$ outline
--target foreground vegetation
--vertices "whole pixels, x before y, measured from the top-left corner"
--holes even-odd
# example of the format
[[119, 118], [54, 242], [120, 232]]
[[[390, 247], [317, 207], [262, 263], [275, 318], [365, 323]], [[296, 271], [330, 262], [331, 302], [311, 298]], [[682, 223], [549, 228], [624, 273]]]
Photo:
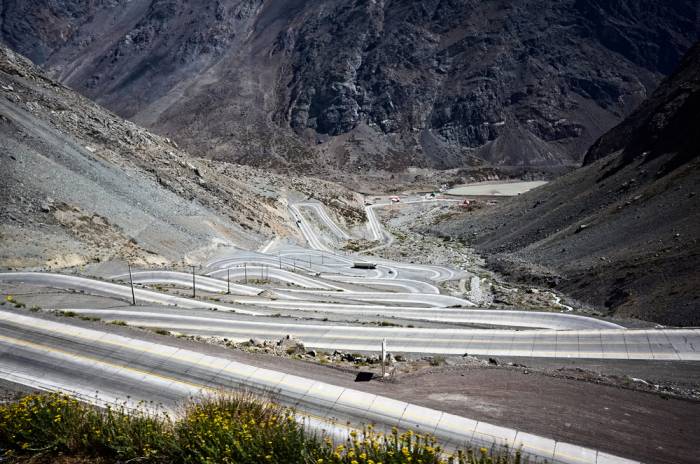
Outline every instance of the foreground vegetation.
[[150, 414], [143, 408], [127, 412], [123, 407], [102, 409], [83, 404], [70, 397], [58, 394], [27, 395], [18, 401], [0, 404], [0, 461], [21, 462], [50, 462], [58, 455], [80, 457], [80, 462], [130, 462], [163, 463], [235, 463], [384, 464], [405, 463], [428, 464], [446, 463], [461, 464], [493, 464], [520, 463], [520, 454], [497, 453], [486, 449], [460, 451], [448, 457], [432, 437], [408, 432], [401, 434], [395, 429], [389, 434], [375, 433], [371, 426], [360, 432], [353, 432], [344, 444], [333, 443], [330, 439], [308, 433], [295, 419], [292, 411], [270, 402], [246, 395], [224, 396], [193, 402], [184, 408], [183, 414], [176, 419], [164, 414]]

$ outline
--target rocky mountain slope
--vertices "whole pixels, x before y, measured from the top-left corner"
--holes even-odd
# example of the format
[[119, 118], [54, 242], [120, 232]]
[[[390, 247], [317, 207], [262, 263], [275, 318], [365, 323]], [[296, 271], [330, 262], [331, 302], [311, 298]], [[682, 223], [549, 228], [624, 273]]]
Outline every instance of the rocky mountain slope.
[[575, 297], [619, 315], [636, 316], [668, 324], [700, 326], [700, 287], [697, 282], [700, 265], [700, 136], [698, 129], [700, 110], [700, 43], [687, 54], [676, 73], [662, 83], [655, 93], [621, 124], [602, 136], [587, 153], [585, 166], [551, 183], [506, 202], [493, 209], [468, 214], [463, 218], [437, 227], [440, 233], [460, 236], [488, 255], [492, 264], [505, 273], [525, 279], [532, 274]]
[[408, 165], [441, 169], [489, 164], [500, 166], [559, 166], [579, 163], [589, 144], [631, 112], [676, 65], [684, 52], [700, 37], [697, 1], [687, 0], [660, 3], [652, 0], [490, 0], [319, 0], [315, 1], [239, 0], [131, 0], [91, 1], [3, 0], [0, 39], [52, 72], [59, 80], [114, 111], [175, 140], [197, 156], [305, 172], [342, 172], [403, 171]]
[[353, 194], [336, 185], [302, 177], [292, 180], [245, 166], [193, 158], [168, 139], [154, 135], [106, 110], [45, 76], [28, 60], [4, 47], [0, 47], [0, 160], [3, 178], [0, 184], [0, 266], [19, 267], [58, 268], [114, 259], [124, 259], [143, 264], [169, 264], [200, 261], [223, 247], [255, 248], [273, 236], [298, 237], [298, 232], [287, 210], [287, 200], [314, 195], [347, 216], [356, 200]]

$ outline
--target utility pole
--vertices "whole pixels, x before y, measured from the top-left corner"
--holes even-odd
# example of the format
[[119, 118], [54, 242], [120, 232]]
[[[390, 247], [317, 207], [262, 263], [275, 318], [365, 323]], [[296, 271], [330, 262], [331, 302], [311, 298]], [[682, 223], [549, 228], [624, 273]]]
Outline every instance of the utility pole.
[[244, 281], [247, 286], [248, 281], [247, 280], [247, 263], [244, 263]]
[[134, 291], [132, 275], [131, 270], [130, 263], [128, 263], [128, 267], [130, 282], [132, 298], [132, 305], [136, 306], [135, 305], [135, 295]]
[[383, 340], [382, 338], [381, 349], [381, 356], [382, 374], [382, 378], [386, 377], [385, 363], [386, 359], [386, 351], [387, 345], [386, 338], [384, 338]]
[[227, 268], [227, 294], [230, 294], [230, 270], [231, 269]]
[[282, 261], [281, 254], [278, 253], [279, 263], [279, 269], [282, 269]]
[[195, 266], [193, 265], [191, 266], [192, 270], [192, 275], [193, 289], [192, 298], [195, 298], [196, 294], [195, 285]]

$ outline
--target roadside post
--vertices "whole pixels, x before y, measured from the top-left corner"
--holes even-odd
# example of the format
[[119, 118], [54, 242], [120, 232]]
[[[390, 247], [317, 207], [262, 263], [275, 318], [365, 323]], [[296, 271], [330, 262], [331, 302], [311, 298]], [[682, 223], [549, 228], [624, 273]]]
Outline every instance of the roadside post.
[[193, 265], [189, 267], [193, 268], [192, 269], [192, 275], [193, 289], [192, 298], [195, 298], [196, 294], [195, 285], [195, 266]]
[[230, 270], [231, 269], [227, 268], [227, 294], [230, 294]]
[[132, 274], [131, 270], [130, 263], [128, 263], [128, 267], [130, 282], [132, 298], [132, 305], [136, 306], [135, 305], [135, 296], [133, 284]]
[[247, 263], [244, 262], [244, 281], [247, 286], [248, 281], [247, 280]]
[[381, 358], [382, 374], [382, 378], [386, 377], [385, 360], [386, 362], [386, 353], [387, 343], [386, 338], [383, 338], [381, 344]]

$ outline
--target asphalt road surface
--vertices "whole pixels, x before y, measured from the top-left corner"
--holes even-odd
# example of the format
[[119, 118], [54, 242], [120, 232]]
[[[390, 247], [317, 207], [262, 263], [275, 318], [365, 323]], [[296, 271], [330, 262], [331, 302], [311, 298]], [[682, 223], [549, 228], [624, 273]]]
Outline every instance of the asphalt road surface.
[[[310, 348], [376, 352], [384, 338], [391, 353], [464, 354], [553, 359], [700, 361], [700, 329], [626, 329], [613, 322], [569, 313], [481, 309], [465, 298], [442, 293], [440, 283], [465, 278], [465, 271], [437, 265], [399, 262], [371, 257], [376, 269], [354, 269], [353, 262], [369, 258], [336, 252], [337, 245], [353, 235], [332, 220], [320, 203], [306, 202], [288, 206], [310, 248], [292, 245], [283, 240], [273, 240], [261, 248], [265, 252], [242, 251], [207, 262], [194, 277], [196, 289], [203, 298], [195, 299], [142, 287], [146, 285], [168, 285], [184, 291], [192, 290], [192, 274], [160, 270], [134, 271], [134, 299], [148, 307], [72, 308], [77, 313], [175, 332], [241, 341], [255, 338], [275, 340], [290, 334]], [[281, 403], [296, 407], [305, 423], [340, 437], [352, 426], [372, 422], [384, 428], [394, 426], [432, 432], [447, 446], [508, 444], [511, 449], [522, 446], [524, 452], [554, 462], [630, 462], [600, 452], [372, 394], [138, 338], [139, 332], [127, 337], [104, 330], [94, 330], [30, 316], [25, 312], [0, 309], [0, 376], [6, 380], [43, 389], [68, 391], [92, 403], [150, 400], [169, 408], [188, 396], [225, 389], [245, 389], [274, 395]], [[130, 303], [132, 296], [128, 275], [110, 276], [113, 282], [79, 276], [45, 273], [17, 272], [0, 274], [0, 282], [17, 283], [76, 292], [106, 296]], [[366, 206], [369, 235], [387, 247], [392, 241], [373, 211], [389, 203]], [[413, 321], [417, 327], [363, 326], [360, 321]], [[408, 199], [401, 204], [444, 200]], [[335, 322], [323, 321], [333, 315]]]
[[307, 422], [336, 436], [341, 436], [349, 427], [372, 422], [383, 430], [393, 426], [433, 434], [449, 448], [459, 447], [467, 441], [476, 446], [508, 446], [521, 449], [525, 454], [564, 463], [594, 462], [598, 463], [631, 462], [601, 452], [450, 414], [376, 395], [192, 351], [95, 330], [18, 314], [12, 311], [0, 310], [0, 374], [7, 380], [42, 389], [55, 389], [70, 392], [84, 400], [100, 404], [111, 403], [128, 398], [131, 405], [142, 399], [158, 402], [168, 410], [189, 396], [216, 392], [222, 389], [246, 390], [273, 396], [281, 403], [298, 409]]

